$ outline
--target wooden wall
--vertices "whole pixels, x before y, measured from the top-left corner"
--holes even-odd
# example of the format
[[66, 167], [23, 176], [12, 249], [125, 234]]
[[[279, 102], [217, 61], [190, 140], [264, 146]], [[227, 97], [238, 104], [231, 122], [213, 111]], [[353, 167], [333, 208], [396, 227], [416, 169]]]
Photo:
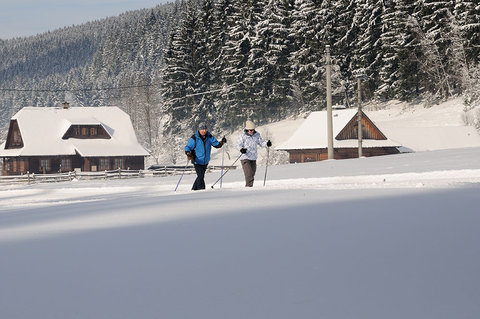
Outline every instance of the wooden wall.
[[[328, 159], [328, 149], [324, 148], [324, 149], [296, 150], [288, 150], [290, 163], [300, 163], [307, 162], [320, 161]], [[396, 147], [377, 147], [375, 148], [362, 148], [362, 154], [366, 157], [396, 154], [400, 153]], [[334, 159], [339, 159], [358, 158], [358, 148], [334, 148]]]
[[[385, 135], [381, 132], [369, 118], [362, 112], [362, 139], [366, 139], [385, 140], [387, 139]], [[355, 115], [349, 122], [335, 138], [337, 140], [344, 140], [351, 139], [358, 140], [358, 119]]]
[[21, 148], [24, 146], [22, 137], [19, 128], [17, 120], [11, 120], [10, 123], [9, 129], [5, 146], [5, 149], [10, 149]]
[[[108, 166], [107, 170], [119, 169], [115, 165], [115, 159], [122, 159], [121, 169], [125, 169], [140, 170], [144, 169], [144, 156], [113, 157], [91, 158], [83, 158], [78, 155], [74, 156], [58, 156], [32, 157], [4, 158], [3, 161], [2, 175], [19, 175], [26, 174], [27, 172], [36, 174], [65, 172], [72, 171], [76, 168], [81, 168], [82, 171], [92, 171], [92, 166], [95, 166], [95, 170], [97, 171], [101, 170], [99, 166], [101, 158], [102, 159], [107, 162]], [[70, 167], [62, 167], [62, 159], [70, 159]], [[43, 170], [41, 166], [42, 161], [48, 160], [48, 166]]]

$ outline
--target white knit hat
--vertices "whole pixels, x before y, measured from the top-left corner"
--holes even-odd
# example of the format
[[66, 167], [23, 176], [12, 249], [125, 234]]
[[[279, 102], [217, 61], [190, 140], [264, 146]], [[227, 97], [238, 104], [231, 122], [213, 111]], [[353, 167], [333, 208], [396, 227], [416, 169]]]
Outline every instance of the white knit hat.
[[248, 120], [247, 120], [245, 124], [245, 129], [247, 130], [251, 130], [255, 129], [255, 125], [252, 121]]

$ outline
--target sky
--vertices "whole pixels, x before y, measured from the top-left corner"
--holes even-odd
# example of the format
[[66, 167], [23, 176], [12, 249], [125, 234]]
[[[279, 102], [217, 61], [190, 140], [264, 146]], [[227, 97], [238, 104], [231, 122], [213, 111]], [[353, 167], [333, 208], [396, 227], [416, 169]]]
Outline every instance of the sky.
[[39, 0], [0, 0], [0, 39], [10, 39], [16, 37], [21, 37], [30, 36], [68, 26], [82, 24], [91, 21], [111, 16], [116, 16], [126, 11], [148, 8], [152, 8], [159, 4], [170, 2], [170, 0]]

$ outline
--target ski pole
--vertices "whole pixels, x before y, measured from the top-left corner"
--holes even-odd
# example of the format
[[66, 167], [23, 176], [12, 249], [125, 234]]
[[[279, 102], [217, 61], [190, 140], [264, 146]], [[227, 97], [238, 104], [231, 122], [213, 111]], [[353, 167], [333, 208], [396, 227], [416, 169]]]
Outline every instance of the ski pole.
[[175, 193], [180, 183], [180, 181], [181, 181], [186, 170], [187, 169], [189, 160], [187, 158], [187, 163], [184, 169], [178, 182], [175, 188]]
[[[220, 178], [219, 177], [211, 187], [212, 188], [214, 188], [214, 186], [230, 169], [231, 168], [227, 168], [223, 174], [222, 174]], [[232, 166], [238, 161], [243, 154], [241, 153], [231, 165]]]
[[267, 147], [267, 159], [265, 171], [264, 180], [263, 186], [265, 186], [266, 181], [267, 173], [269, 158], [269, 153], [270, 147]]
[[222, 184], [223, 180], [222, 178], [223, 174], [224, 162], [225, 148], [222, 148], [222, 162], [221, 173], [220, 188], [222, 188]]

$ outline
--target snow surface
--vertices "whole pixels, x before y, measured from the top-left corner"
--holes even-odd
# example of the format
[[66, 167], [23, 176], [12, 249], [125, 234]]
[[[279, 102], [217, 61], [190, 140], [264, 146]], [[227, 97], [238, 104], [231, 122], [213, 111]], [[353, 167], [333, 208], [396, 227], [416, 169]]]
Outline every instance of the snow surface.
[[[479, 195], [480, 187], [480, 147], [456, 148], [377, 157], [269, 166], [266, 184], [263, 188], [264, 166], [258, 166], [254, 188], [245, 188], [241, 169], [230, 171], [225, 175], [222, 188], [209, 186], [219, 177], [219, 172], [206, 174], [207, 191], [190, 192], [195, 175], [184, 175], [177, 192], [173, 192], [180, 176], [104, 181], [77, 181], [53, 184], [19, 185], [2, 185], [0, 189], [0, 318], [18, 319], [29, 318], [272, 318], [458, 319], [478, 318], [480, 314], [480, 231]], [[267, 130], [273, 140], [276, 136], [273, 128], [258, 128]]]

